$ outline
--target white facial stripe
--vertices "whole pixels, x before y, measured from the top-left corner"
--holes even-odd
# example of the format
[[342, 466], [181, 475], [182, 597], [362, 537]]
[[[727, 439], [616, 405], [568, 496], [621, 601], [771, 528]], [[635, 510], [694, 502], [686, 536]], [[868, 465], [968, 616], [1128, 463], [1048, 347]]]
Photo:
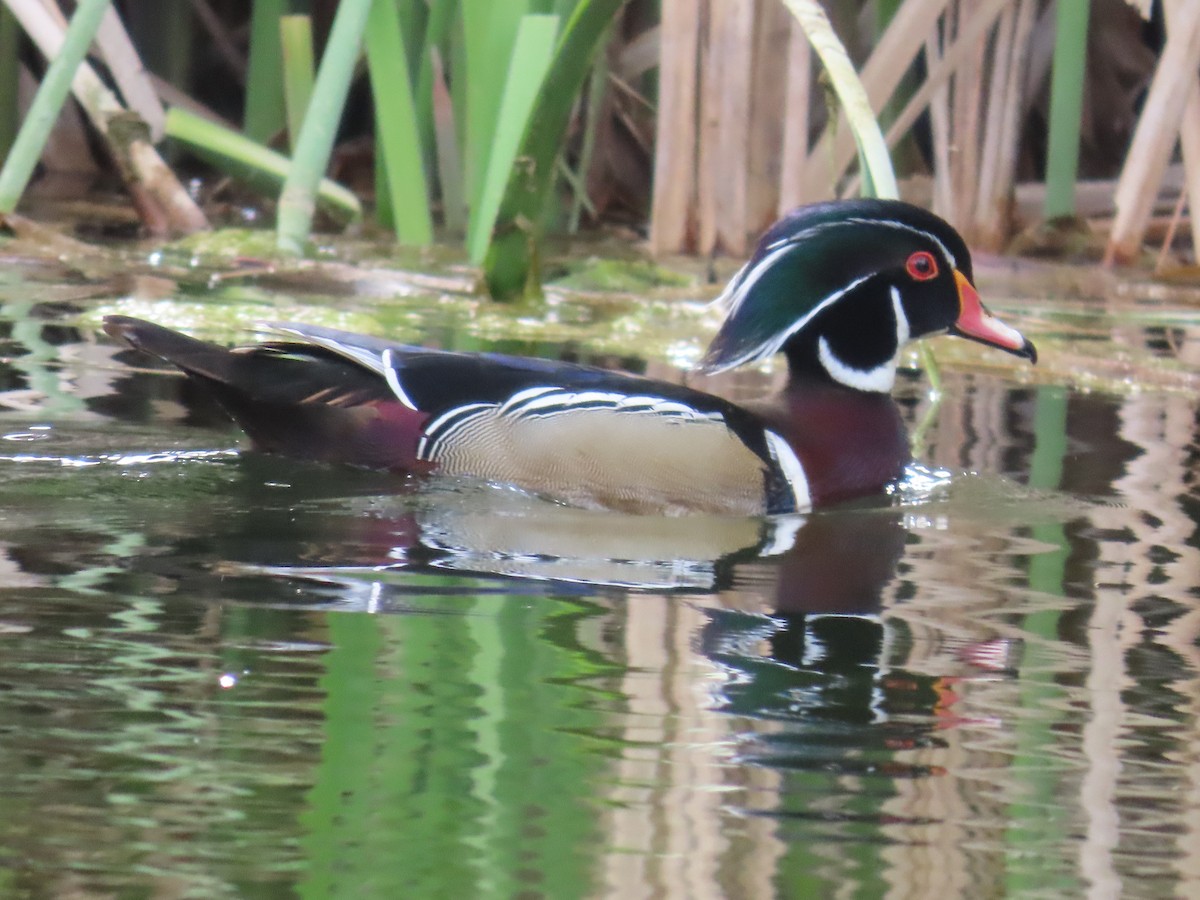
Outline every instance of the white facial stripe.
[[389, 387], [403, 405], [416, 412], [417, 408], [404, 390], [400, 382], [398, 374], [394, 365], [394, 355], [392, 349], [388, 348], [384, 350], [382, 355], [383, 375]]
[[957, 260], [942, 241], [932, 233], [897, 220], [883, 219], [874, 219], [852, 218], [845, 221], [861, 224], [882, 225], [920, 235], [935, 244], [940, 250], [945, 260], [949, 262], [952, 268], [958, 268]]
[[766, 430], [765, 436], [769, 452], [779, 467], [789, 484], [795, 506], [794, 512], [803, 513], [812, 510], [812, 501], [809, 482], [799, 459], [786, 441], [774, 431]]
[[900, 290], [893, 285], [890, 289], [893, 308], [896, 320], [896, 346], [897, 352], [911, 339], [911, 331], [907, 316], [903, 308]]

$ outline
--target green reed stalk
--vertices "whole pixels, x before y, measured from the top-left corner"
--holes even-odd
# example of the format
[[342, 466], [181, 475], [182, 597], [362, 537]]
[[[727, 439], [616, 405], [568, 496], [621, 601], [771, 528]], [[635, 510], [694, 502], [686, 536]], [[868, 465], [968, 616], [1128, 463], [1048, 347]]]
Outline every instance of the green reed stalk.
[[283, 105], [282, 66], [282, 49], [280, 35], [280, 20], [289, 10], [289, 0], [254, 0], [251, 19], [249, 56], [243, 122], [243, 130], [249, 137], [262, 143], [268, 143], [286, 125]]
[[[514, 44], [486, 164], [474, 205], [471, 209], [467, 243], [470, 260], [478, 265], [484, 261], [507, 183], [518, 155], [529, 119], [553, 56], [558, 19], [555, 15], [527, 15], [521, 20]], [[539, 163], [531, 159], [522, 159], [522, 166], [534, 166]]]
[[327, 168], [357, 59], [372, 0], [342, 0], [338, 7], [317, 75], [309, 108], [301, 128], [291, 166], [279, 202], [277, 225], [277, 246], [282, 252], [300, 254], [308, 238], [314, 213], [317, 187]]
[[[428, 244], [432, 242], [433, 232], [421, 139], [412, 95], [406, 46], [400, 14], [394, 0], [375, 0], [371, 8], [366, 37], [367, 60], [373, 89], [376, 137], [381, 154], [383, 179], [389, 209], [397, 240], [403, 243]], [[384, 193], [377, 184], [377, 195]]]
[[460, 123], [460, 134], [465, 136], [464, 157], [468, 202], [472, 211], [478, 208], [497, 126], [497, 118], [503, 99], [512, 62], [516, 60], [515, 43], [523, 18], [529, 7], [529, 0], [461, 0], [463, 34], [462, 39], [463, 67], [458, 66], [459, 58], [452, 58], [450, 72], [455, 73], [451, 83], [463, 83], [455, 102], [465, 104], [458, 112], [464, 116]]
[[1057, 23], [1051, 82], [1050, 115], [1046, 172], [1046, 187], [1044, 214], [1047, 219], [1073, 216], [1075, 212], [1075, 188], [1077, 175], [1090, 0], [1058, 0]]
[[289, 145], [293, 152], [311, 97], [314, 81], [314, 56], [311, 18], [306, 15], [288, 15], [282, 17], [279, 22], [283, 72], [283, 93]]
[[59, 53], [50, 63], [0, 174], [0, 212], [7, 213], [14, 211], [27, 185], [68, 94], [76, 72], [95, 36], [110, 0], [81, 0], [69, 24]]
[[[240, 134], [179, 107], [172, 107], [167, 113], [165, 127], [168, 136], [188, 146], [190, 150], [218, 169], [270, 193], [278, 192], [287, 179], [291, 164], [288, 158]], [[321, 209], [340, 221], [354, 221], [362, 216], [361, 206], [355, 194], [326, 177], [320, 182], [317, 192], [317, 202]]]
[[625, 0], [580, 0], [566, 25], [523, 134], [518, 155], [522, 164], [510, 169], [501, 204], [491, 229], [491, 245], [487, 251], [484, 276], [493, 298], [503, 300], [540, 294], [539, 249], [546, 209], [554, 182], [555, 166], [575, 103], [593, 61], [614, 18]]
[[801, 26], [813, 48], [817, 53], [845, 112], [858, 149], [864, 195], [897, 199], [899, 194], [894, 171], [887, 146], [865, 90], [844, 47], [834, 31], [819, 0], [784, 0], [785, 4]]

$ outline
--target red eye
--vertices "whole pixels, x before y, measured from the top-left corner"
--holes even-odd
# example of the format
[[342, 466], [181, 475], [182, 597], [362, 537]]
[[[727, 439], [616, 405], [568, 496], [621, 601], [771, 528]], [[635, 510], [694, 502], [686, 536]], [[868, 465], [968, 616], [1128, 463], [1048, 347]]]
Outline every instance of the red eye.
[[906, 262], [906, 269], [909, 275], [916, 281], [925, 281], [934, 278], [938, 275], [938, 265], [933, 255], [926, 251], [919, 251], [912, 254]]

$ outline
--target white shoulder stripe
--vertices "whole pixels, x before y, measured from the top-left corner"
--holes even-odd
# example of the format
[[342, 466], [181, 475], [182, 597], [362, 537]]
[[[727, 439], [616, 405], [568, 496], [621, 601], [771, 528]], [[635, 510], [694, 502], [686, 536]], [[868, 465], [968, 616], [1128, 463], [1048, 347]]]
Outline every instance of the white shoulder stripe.
[[383, 351], [382, 355], [383, 375], [387, 384], [403, 405], [416, 412], [417, 407], [409, 397], [401, 385], [398, 373], [394, 365], [394, 354], [392, 349], [388, 348]]
[[767, 430], [765, 436], [769, 452], [788, 482], [793, 498], [796, 513], [803, 513], [812, 510], [812, 498], [808, 479], [800, 461], [785, 439], [773, 431]]

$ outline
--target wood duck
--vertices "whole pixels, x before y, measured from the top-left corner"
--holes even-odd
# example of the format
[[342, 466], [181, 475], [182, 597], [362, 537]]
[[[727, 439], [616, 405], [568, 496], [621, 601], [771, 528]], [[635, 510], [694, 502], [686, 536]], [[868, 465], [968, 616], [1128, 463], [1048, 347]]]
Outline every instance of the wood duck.
[[712, 373], [785, 354], [788, 383], [776, 396], [742, 406], [688, 387], [586, 366], [484, 353], [461, 353], [408, 346], [336, 330], [296, 324], [272, 325], [280, 340], [228, 350], [144, 321], [110, 315], [104, 329], [131, 346], [169, 361], [209, 390], [260, 450], [317, 460], [407, 472], [463, 474], [514, 485], [569, 504], [671, 514], [695, 511], [735, 515], [790, 514], [880, 492], [901, 476], [911, 457], [905, 430], [891, 396], [899, 350], [912, 339], [949, 332], [1037, 361], [1032, 342], [988, 313], [974, 290], [969, 250], [953, 228], [930, 212], [903, 202], [865, 199], [824, 203], [799, 208], [772, 226], [721, 296], [728, 313], [699, 367]]

